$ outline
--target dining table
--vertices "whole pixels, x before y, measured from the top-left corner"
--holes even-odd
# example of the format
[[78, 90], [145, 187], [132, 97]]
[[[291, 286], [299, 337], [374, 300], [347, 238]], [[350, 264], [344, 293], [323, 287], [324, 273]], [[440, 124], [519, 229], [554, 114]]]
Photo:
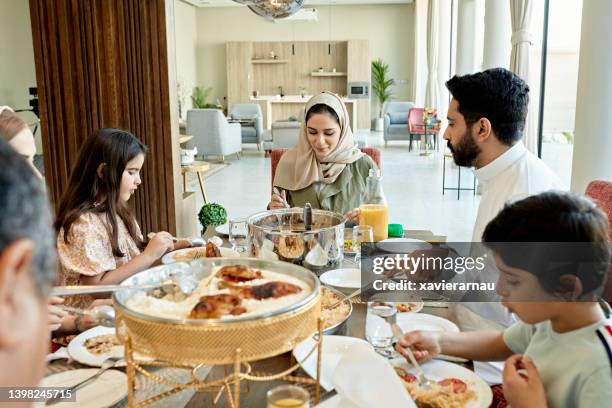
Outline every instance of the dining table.
[[[223, 391], [209, 392], [195, 392], [191, 390], [185, 390], [157, 402], [149, 406], [158, 407], [170, 406], [175, 407], [231, 407]], [[241, 381], [240, 407], [266, 407], [267, 391], [278, 385], [287, 384], [287, 381]], [[353, 311], [341, 331], [335, 334], [364, 339], [367, 304], [357, 296], [352, 299]], [[250, 363], [253, 373], [276, 373], [284, 371], [296, 362], [290, 351], [276, 356]], [[155, 384], [152, 380], [144, 378], [139, 374], [137, 378], [137, 386], [135, 397], [137, 401], [148, 398], [166, 390], [162, 384]], [[448, 308], [447, 304], [439, 302], [426, 303], [420, 312], [444, 318], [456, 323], [456, 319], [452, 308]], [[404, 237], [423, 240], [433, 244], [440, 244], [446, 241], [446, 236], [438, 235], [426, 230], [404, 230]], [[47, 363], [47, 375], [72, 369], [85, 368], [86, 366], [70, 360], [58, 360]], [[170, 377], [177, 381], [183, 381], [187, 382], [190, 378], [190, 373], [170, 367], [153, 368], [155, 373], [161, 376]], [[217, 365], [208, 368], [207, 380], [221, 379], [233, 370], [231, 366]], [[315, 385], [300, 382], [300, 385], [307, 389], [311, 396], [311, 406], [314, 406]], [[346, 256], [341, 263], [341, 267], [357, 267], [352, 257]], [[321, 402], [335, 395], [335, 391], [327, 392], [321, 387]], [[307, 374], [300, 368], [293, 376], [306, 378]], [[112, 407], [121, 408], [127, 406], [127, 398]], [[203, 238], [210, 238], [215, 234], [214, 230], [209, 228]], [[460, 363], [468, 368], [474, 370], [472, 362]], [[228, 245], [227, 237], [223, 237], [224, 246]]]

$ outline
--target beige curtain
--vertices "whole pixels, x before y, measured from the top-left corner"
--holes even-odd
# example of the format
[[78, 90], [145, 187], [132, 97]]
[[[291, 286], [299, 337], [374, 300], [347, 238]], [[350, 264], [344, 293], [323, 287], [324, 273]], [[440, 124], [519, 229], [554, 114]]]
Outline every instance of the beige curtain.
[[[530, 30], [531, 22], [533, 0], [510, 0], [510, 5], [512, 28], [512, 38], [511, 36], [512, 47], [510, 65], [510, 69], [516, 74], [526, 81], [531, 87], [530, 76], [530, 59], [529, 55], [532, 42]], [[528, 150], [537, 155], [537, 132], [536, 128], [537, 112], [537, 103], [533, 98], [534, 92], [532, 89], [528, 115], [525, 128], [525, 134], [523, 140], [525, 145]]]
[[440, 96], [437, 71], [438, 71], [438, 34], [438, 14], [439, 0], [429, 0], [427, 15], [427, 55], [428, 73], [426, 86], [425, 103], [425, 107], [439, 108], [438, 107]]

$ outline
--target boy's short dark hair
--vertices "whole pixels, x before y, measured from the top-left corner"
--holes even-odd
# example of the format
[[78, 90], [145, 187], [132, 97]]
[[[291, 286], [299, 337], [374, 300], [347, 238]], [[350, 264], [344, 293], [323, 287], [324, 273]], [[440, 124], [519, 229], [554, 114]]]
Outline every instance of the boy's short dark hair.
[[582, 294], [600, 294], [604, 287], [610, 264], [610, 247], [607, 216], [593, 202], [586, 198], [572, 193], [557, 191], [549, 191], [509, 204], [486, 226], [482, 239], [483, 243], [501, 257], [506, 265], [524, 270], [535, 275], [545, 291], [552, 293], [564, 292], [559, 278], [566, 274], [575, 275], [580, 279], [582, 286]]
[[502, 68], [496, 68], [462, 76], [455, 76], [446, 82], [446, 86], [459, 105], [458, 110], [464, 117], [468, 128], [481, 118], [487, 118], [491, 123], [492, 128], [498, 140], [507, 145], [511, 145], [522, 138], [529, 104], [529, 86], [519, 77], [510, 71]]

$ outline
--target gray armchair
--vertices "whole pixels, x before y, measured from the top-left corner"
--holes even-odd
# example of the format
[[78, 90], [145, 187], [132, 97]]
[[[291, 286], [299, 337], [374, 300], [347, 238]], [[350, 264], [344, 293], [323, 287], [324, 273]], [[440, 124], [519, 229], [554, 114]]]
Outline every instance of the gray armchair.
[[410, 109], [415, 106], [413, 102], [406, 102], [395, 101], [391, 102], [387, 102], [384, 108], [384, 140], [386, 145], [388, 140], [410, 140], [411, 135], [408, 128], [408, 116]]
[[237, 104], [232, 106], [229, 115], [232, 119], [240, 120], [249, 122], [241, 123], [241, 127], [242, 143], [256, 143], [259, 150], [263, 139], [263, 116], [261, 108], [258, 104]]
[[220, 156], [223, 160], [225, 155], [237, 154], [238, 158], [241, 151], [241, 126], [237, 123], [228, 123], [221, 110], [215, 109], [192, 109], [187, 111], [187, 132], [194, 137], [188, 143], [189, 148], [196, 146], [200, 155], [205, 156]]

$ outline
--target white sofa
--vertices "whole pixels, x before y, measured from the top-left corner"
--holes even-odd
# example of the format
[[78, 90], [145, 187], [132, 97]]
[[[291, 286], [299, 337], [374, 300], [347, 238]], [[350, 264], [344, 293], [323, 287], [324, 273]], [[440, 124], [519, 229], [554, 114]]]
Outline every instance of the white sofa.
[[241, 127], [239, 123], [229, 123], [221, 111], [217, 109], [192, 109], [187, 111], [187, 132], [194, 137], [188, 143], [188, 148], [197, 147], [198, 153], [204, 156], [220, 156], [224, 161], [224, 156], [234, 154], [238, 156], [242, 149]]

